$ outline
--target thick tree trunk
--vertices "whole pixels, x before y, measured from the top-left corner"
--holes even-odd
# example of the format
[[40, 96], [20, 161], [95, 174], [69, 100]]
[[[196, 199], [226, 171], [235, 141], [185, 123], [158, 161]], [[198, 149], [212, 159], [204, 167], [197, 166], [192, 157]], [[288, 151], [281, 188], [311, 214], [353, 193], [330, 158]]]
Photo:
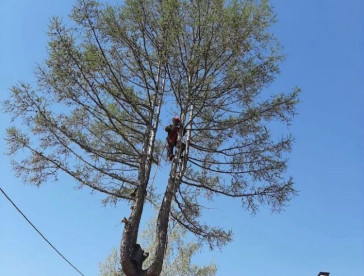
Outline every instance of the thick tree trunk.
[[143, 210], [145, 199], [147, 195], [147, 186], [149, 178], [151, 168], [152, 164], [152, 156], [148, 154], [154, 146], [155, 133], [156, 129], [152, 127], [148, 145], [145, 152], [147, 153], [141, 158], [141, 164], [139, 170], [138, 186], [130, 217], [125, 221], [125, 225], [122, 237], [121, 250], [121, 262], [123, 270], [128, 276], [140, 276], [145, 275], [142, 269], [142, 262], [140, 263], [136, 260], [140, 259], [135, 255], [140, 255], [140, 250], [136, 250], [137, 244], [137, 238], [139, 227], [140, 222]]
[[[157, 109], [151, 115], [151, 123], [155, 122], [147, 128], [146, 137], [144, 144], [143, 151], [138, 172], [138, 185], [130, 217], [126, 220], [120, 248], [121, 254], [121, 262], [122, 268], [126, 275], [131, 276], [141, 276], [146, 275], [146, 271], [142, 271], [142, 266], [145, 259], [149, 256], [141, 249], [139, 244], [137, 244], [137, 240], [140, 222], [147, 193], [147, 188], [153, 161], [153, 153], [155, 140], [163, 98], [163, 94], [165, 86], [165, 79], [163, 79], [160, 91], [156, 89], [155, 97], [152, 110]], [[159, 71], [156, 82], [159, 83], [161, 68], [159, 64]]]
[[[164, 258], [167, 245], [167, 238], [168, 227], [173, 199], [178, 187], [181, 183], [182, 177], [186, 168], [188, 152], [189, 152], [189, 143], [191, 132], [190, 121], [188, 124], [186, 136], [186, 142], [185, 157], [181, 160], [179, 157], [181, 153], [181, 141], [183, 129], [181, 129], [178, 141], [178, 145], [176, 155], [176, 157], [173, 162], [170, 172], [167, 186], [161, 206], [158, 217], [157, 224], [157, 236], [157, 246], [155, 250], [155, 254], [153, 262], [147, 271], [147, 276], [156, 276], [160, 275], [162, 269], [163, 263]], [[191, 106], [189, 112], [188, 117], [192, 119], [193, 111], [193, 106]], [[186, 121], [186, 115], [182, 114], [181, 118], [182, 122]]]
[[141, 164], [139, 170], [138, 186], [137, 189], [134, 204], [133, 202], [132, 211], [130, 217], [125, 221], [125, 225], [122, 237], [121, 250], [121, 262], [123, 270], [128, 276], [140, 276], [145, 275], [141, 268], [142, 268], [142, 263], [140, 264], [135, 261], [135, 254], [138, 254], [135, 249], [137, 245], [137, 238], [139, 227], [140, 222], [147, 193], [147, 186], [149, 178], [151, 168], [152, 164], [152, 159], [151, 152], [154, 145], [155, 133], [156, 129], [152, 127], [148, 145], [145, 152], [147, 153], [141, 158]]
[[148, 276], [156, 276], [160, 275], [162, 269], [165, 252], [167, 244], [167, 233], [168, 229], [169, 217], [171, 209], [172, 200], [176, 190], [177, 185], [179, 181], [176, 178], [178, 163], [179, 160], [176, 158], [175, 162], [173, 162], [166, 190], [159, 213], [157, 223], [157, 246], [155, 250], [155, 254], [154, 259], [152, 265], [148, 269]]
[[146, 193], [146, 189], [141, 187], [145, 185], [140, 185], [137, 192], [136, 198], [132, 212], [128, 220], [125, 221], [125, 225], [122, 238], [121, 249], [121, 261], [122, 267], [125, 273], [129, 276], [134, 276], [145, 275], [141, 273], [141, 265], [139, 265], [134, 261], [132, 259], [134, 251], [134, 248], [136, 245], [135, 233], [138, 233], [140, 219], [143, 211], [144, 201]]

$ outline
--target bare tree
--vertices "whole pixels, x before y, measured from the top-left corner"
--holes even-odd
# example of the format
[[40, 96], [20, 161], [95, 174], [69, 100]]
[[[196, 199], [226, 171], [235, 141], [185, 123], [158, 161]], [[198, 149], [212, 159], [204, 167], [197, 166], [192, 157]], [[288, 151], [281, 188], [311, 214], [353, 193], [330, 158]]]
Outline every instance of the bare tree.
[[[52, 20], [50, 26], [49, 58], [37, 70], [37, 89], [21, 83], [11, 88], [12, 96], [4, 105], [5, 111], [13, 114], [15, 121], [20, 120], [23, 126], [9, 128], [7, 138], [15, 172], [26, 181], [38, 185], [63, 172], [71, 176], [82, 185], [106, 194], [105, 203], [125, 199], [133, 202], [130, 217], [124, 219], [125, 224], [121, 246], [121, 264], [126, 275], [160, 275], [167, 243], [167, 229], [171, 218], [213, 247], [223, 245], [231, 240], [231, 233], [220, 226], [211, 226], [201, 223], [202, 196], [212, 200], [216, 194], [241, 199], [244, 207], [254, 212], [265, 202], [278, 212], [295, 192], [292, 179], [285, 176], [287, 155], [291, 148], [292, 137], [273, 135], [270, 128], [277, 122], [290, 123], [298, 100], [299, 88], [288, 94], [273, 94], [266, 88], [279, 72], [279, 64], [283, 58], [276, 38], [268, 31], [275, 18], [268, 1], [176, 0], [127, 0], [123, 6], [104, 6], [92, 0], [79, 0], [71, 15], [74, 25], [68, 28], [58, 17]], [[182, 125], [176, 149], [176, 155], [171, 164], [168, 182], [161, 203], [154, 191], [148, 187], [152, 166], [158, 164], [163, 146], [156, 138], [163, 110], [172, 107], [179, 112]], [[146, 269], [142, 265], [147, 256], [137, 243], [139, 226], [144, 206], [148, 202], [160, 207], [156, 227], [157, 242], [151, 263]], [[20, 150], [26, 150], [27, 155], [15, 155]], [[182, 142], [186, 148], [182, 156]]]

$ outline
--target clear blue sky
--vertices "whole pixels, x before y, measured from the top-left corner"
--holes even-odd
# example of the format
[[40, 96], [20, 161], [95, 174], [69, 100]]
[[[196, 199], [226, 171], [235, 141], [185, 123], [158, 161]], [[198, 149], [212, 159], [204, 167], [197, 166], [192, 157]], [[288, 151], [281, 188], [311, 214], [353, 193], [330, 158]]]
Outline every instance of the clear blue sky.
[[[303, 90], [297, 116], [290, 129], [296, 140], [289, 164], [289, 174], [294, 176], [299, 195], [291, 201], [283, 213], [272, 215], [269, 210], [264, 209], [253, 217], [242, 209], [238, 201], [219, 200], [219, 209], [210, 212], [208, 220], [220, 221], [235, 232], [234, 241], [220, 251], [202, 251], [196, 259], [197, 262], [217, 262], [219, 276], [270, 276], [279, 275], [316, 276], [319, 271], [330, 271], [332, 276], [364, 275], [364, 2], [359, 0], [273, 0], [279, 21], [274, 27], [288, 57], [282, 66], [282, 74], [270, 88], [274, 91], [288, 91], [297, 85]], [[122, 230], [121, 218], [129, 215], [129, 207], [124, 204], [102, 207], [100, 195], [91, 195], [88, 190], [77, 190], [72, 179], [62, 177], [60, 182], [46, 184], [39, 188], [21, 183], [11, 170], [3, 138], [10, 119], [2, 113], [0, 119], [0, 185], [23, 211], [57, 248], [87, 276], [98, 276], [98, 264], [105, 259], [113, 247], [118, 248]], [[23, 0], [19, 1], [2, 0], [0, 10], [0, 101], [4, 100], [9, 94], [9, 87], [20, 80], [32, 82], [35, 65], [45, 59], [47, 38], [46, 34], [49, 18], [54, 15], [65, 16], [69, 13], [74, 2], [70, 0]], [[24, 220], [0, 193], [0, 276], [54, 276], [77, 275], [72, 268], [57, 255]]]

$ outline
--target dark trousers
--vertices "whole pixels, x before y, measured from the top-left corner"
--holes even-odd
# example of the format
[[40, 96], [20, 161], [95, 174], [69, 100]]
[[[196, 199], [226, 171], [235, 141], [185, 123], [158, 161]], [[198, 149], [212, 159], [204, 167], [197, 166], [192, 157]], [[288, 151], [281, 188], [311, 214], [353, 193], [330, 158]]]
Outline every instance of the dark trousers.
[[[174, 156], [174, 148], [176, 145], [177, 144], [173, 143], [168, 142], [168, 149], [167, 151], [168, 157]], [[181, 148], [181, 155], [182, 155], [186, 147], [185, 143], [182, 143]]]

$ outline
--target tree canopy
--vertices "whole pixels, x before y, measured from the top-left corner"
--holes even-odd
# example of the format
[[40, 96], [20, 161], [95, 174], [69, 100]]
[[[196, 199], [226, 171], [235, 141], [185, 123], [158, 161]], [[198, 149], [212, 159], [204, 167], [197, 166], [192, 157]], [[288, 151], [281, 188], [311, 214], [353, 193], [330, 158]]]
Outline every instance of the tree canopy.
[[[293, 139], [289, 133], [276, 134], [271, 132], [276, 123], [290, 124], [298, 101], [299, 88], [289, 93], [278, 93], [269, 90], [269, 86], [279, 73], [279, 65], [283, 58], [279, 44], [269, 28], [276, 19], [267, 0], [226, 1], [220, 0], [127, 0], [120, 6], [103, 5], [93, 0], [79, 0], [71, 14], [72, 23], [65, 23], [56, 17], [51, 20], [49, 32], [48, 59], [37, 68], [35, 88], [23, 82], [11, 87], [11, 97], [4, 104], [4, 109], [13, 115], [15, 125], [8, 129], [7, 139], [14, 169], [25, 182], [39, 185], [57, 177], [59, 172], [67, 173], [80, 185], [105, 194], [105, 203], [127, 200], [132, 202], [131, 215], [126, 219], [121, 246], [121, 264], [126, 275], [160, 275], [165, 254], [168, 224], [172, 219], [212, 247], [222, 246], [231, 240], [231, 231], [224, 230], [222, 225], [209, 226], [201, 221], [201, 212], [205, 203], [219, 195], [241, 199], [243, 207], [255, 213], [261, 204], [267, 204], [278, 212], [295, 192], [292, 178], [286, 175], [287, 160]], [[144, 208], [148, 202], [160, 209], [155, 229], [157, 240], [153, 259], [147, 268], [141, 267], [144, 259], [136, 261], [136, 248], [140, 221]], [[163, 140], [156, 137], [161, 124], [172, 113], [180, 116], [182, 125], [176, 149], [176, 156], [168, 167], [162, 162]], [[158, 166], [169, 171], [168, 183], [157, 183], [159, 189], [152, 189], [150, 179], [152, 168]], [[182, 136], [186, 147], [181, 159]]]

